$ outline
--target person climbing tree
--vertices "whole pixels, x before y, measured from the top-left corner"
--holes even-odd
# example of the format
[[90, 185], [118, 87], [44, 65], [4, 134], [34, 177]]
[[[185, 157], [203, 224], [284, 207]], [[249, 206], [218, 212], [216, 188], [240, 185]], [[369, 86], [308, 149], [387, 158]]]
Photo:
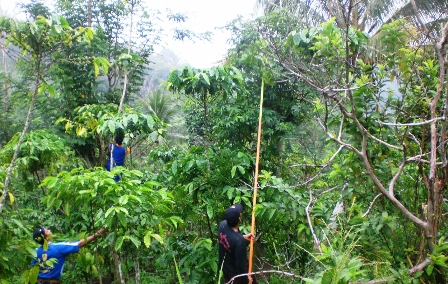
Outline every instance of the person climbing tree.
[[[124, 166], [124, 165], [126, 154], [130, 152], [129, 148], [125, 147], [122, 145], [123, 139], [123, 135], [119, 134], [121, 135], [116, 135], [115, 140], [115, 144], [110, 143], [109, 148], [110, 153], [108, 155], [108, 159], [106, 164], [106, 168], [109, 172], [110, 170], [117, 166]], [[119, 176], [115, 176], [115, 181], [119, 181], [120, 180], [122, 175], [120, 174]]]
[[[42, 246], [36, 249], [37, 258], [32, 260], [31, 266], [33, 266], [39, 262], [39, 272], [36, 284], [45, 284], [60, 283], [60, 280], [64, 266], [66, 256], [72, 253], [77, 253], [81, 247], [105, 233], [104, 229], [101, 229], [92, 235], [75, 242], [63, 243], [51, 243], [52, 233], [51, 231], [43, 227], [37, 227], [33, 233], [33, 239]], [[55, 258], [55, 262], [46, 265], [45, 262]], [[46, 240], [47, 244], [44, 244]]]
[[[234, 204], [225, 211], [225, 219], [219, 225], [218, 231], [219, 249], [219, 258], [218, 267], [223, 270], [224, 282], [227, 283], [234, 277], [241, 274], [246, 274], [248, 271], [246, 245], [245, 240], [249, 241], [254, 238], [253, 234], [242, 235], [238, 228], [241, 221], [243, 208], [241, 204]], [[242, 276], [234, 279], [232, 283], [237, 284], [255, 283], [250, 276]]]

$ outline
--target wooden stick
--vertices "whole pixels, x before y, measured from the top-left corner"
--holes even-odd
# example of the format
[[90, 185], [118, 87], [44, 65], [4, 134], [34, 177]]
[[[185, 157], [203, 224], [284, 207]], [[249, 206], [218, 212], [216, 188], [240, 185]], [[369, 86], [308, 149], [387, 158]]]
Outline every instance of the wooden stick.
[[[256, 160], [254, 178], [254, 189], [252, 209], [252, 214], [251, 233], [255, 236], [255, 208], [257, 201], [258, 176], [259, 165], [260, 147], [261, 142], [262, 120], [262, 110], [263, 102], [264, 84], [264, 80], [262, 79], [260, 103], [259, 119], [258, 130], [257, 141]], [[250, 241], [249, 265], [248, 269], [248, 273], [252, 272], [253, 247], [254, 240], [252, 237]]]

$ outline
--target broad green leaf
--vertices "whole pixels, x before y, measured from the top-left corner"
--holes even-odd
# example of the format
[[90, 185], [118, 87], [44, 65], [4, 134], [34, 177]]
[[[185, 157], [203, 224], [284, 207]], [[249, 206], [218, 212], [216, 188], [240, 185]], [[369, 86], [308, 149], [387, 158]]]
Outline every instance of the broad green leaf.
[[32, 266], [30, 273], [30, 279], [29, 277], [30, 283], [36, 283], [38, 278], [38, 275], [40, 270], [38, 265], [37, 265], [33, 267]]
[[123, 207], [117, 207], [117, 211], [118, 210], [125, 213], [128, 217], [129, 215], [129, 213], [127, 209]]
[[276, 211], [275, 209], [271, 209], [269, 213], [268, 221], [269, 220], [271, 220], [274, 215]]
[[122, 205], [126, 205], [127, 204], [129, 199], [129, 195], [122, 195], [119, 199], [119, 203]]
[[218, 270], [218, 263], [216, 261], [212, 261], [211, 260], [210, 265], [214, 273], [216, 274]]
[[135, 124], [139, 123], [138, 122], [138, 115], [136, 114], [131, 114], [130, 117]]
[[10, 192], [8, 192], [8, 194], [10, 201], [11, 206], [13, 204], [15, 199], [13, 194]]
[[214, 211], [212, 206], [209, 204], [207, 206], [207, 214], [210, 219], [212, 219], [214, 215]]
[[70, 210], [71, 206], [70, 203], [66, 203], [64, 206], [64, 209], [66, 216], [70, 216]]
[[176, 175], [177, 171], [177, 169], [178, 163], [176, 159], [172, 164], [171, 168], [173, 175]]
[[48, 85], [48, 90], [51, 96], [54, 96], [55, 92], [54, 87], [50, 85]]
[[93, 62], [94, 68], [94, 77], [97, 78], [99, 74], [99, 68], [97, 59], [96, 58]]
[[124, 239], [124, 237], [122, 236], [118, 238], [115, 245], [115, 251], [119, 251], [121, 249]]
[[117, 212], [117, 216], [122, 226], [125, 228], [127, 227], [127, 222], [125, 214], [124, 214], [121, 212]]
[[152, 237], [158, 241], [159, 243], [164, 244], [164, 240], [163, 239], [160, 235], [156, 234], [151, 234], [151, 238]]
[[65, 18], [64, 17], [60, 17], [60, 20], [61, 26], [67, 29], [71, 29], [69, 24]]
[[94, 277], [98, 277], [98, 271], [95, 265], [93, 265], [91, 266], [92, 270], [92, 273]]
[[129, 236], [129, 238], [136, 247], [139, 248], [139, 247], [141, 243], [141, 241], [135, 237], [131, 236]]
[[149, 248], [149, 247], [151, 244], [151, 236], [152, 232], [150, 231], [149, 231], [145, 234], [144, 239], [144, 243], [147, 248]]
[[115, 133], [116, 128], [115, 123], [113, 120], [109, 120], [107, 124], [108, 124], [109, 131], [112, 133]]
[[237, 166], [233, 166], [231, 170], [231, 177], [233, 178], [235, 175]]
[[234, 196], [233, 195], [235, 191], [235, 188], [231, 187], [229, 187], [227, 191], [227, 196], [229, 200], [232, 200]]
[[106, 211], [105, 216], [106, 219], [109, 215], [109, 214], [113, 213], [112, 214], [113, 217], [114, 215], [116, 211], [115, 212], [115, 207], [111, 207]]

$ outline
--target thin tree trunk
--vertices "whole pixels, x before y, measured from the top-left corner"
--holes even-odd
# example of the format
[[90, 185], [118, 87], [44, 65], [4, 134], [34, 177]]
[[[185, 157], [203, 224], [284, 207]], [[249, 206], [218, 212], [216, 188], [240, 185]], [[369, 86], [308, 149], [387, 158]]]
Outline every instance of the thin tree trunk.
[[88, 27], [92, 27], [92, 10], [93, 0], [89, 0], [88, 3], [88, 10], [87, 14], [88, 12], [87, 19], [87, 25]]
[[24, 137], [28, 129], [31, 122], [32, 112], [34, 108], [35, 102], [37, 96], [39, 85], [40, 72], [39, 68], [40, 64], [40, 60], [38, 60], [36, 65], [38, 68], [36, 76], [35, 88], [33, 92], [28, 112], [23, 131], [22, 132], [17, 145], [14, 152], [12, 159], [9, 166], [5, 180], [1, 198], [0, 201], [0, 214], [1, 214], [6, 202], [6, 196], [8, 192], [9, 183], [10, 181], [15, 162], [18, 156], [20, 149], [22, 142], [23, 144]]
[[[131, 15], [130, 22], [130, 27], [128, 43], [128, 50], [127, 54], [129, 55], [130, 53], [132, 37], [133, 27], [133, 21], [134, 3], [135, 5], [134, 1], [130, 1], [131, 8], [130, 17]], [[123, 89], [121, 98], [118, 113], [122, 112], [126, 93], [127, 83], [128, 79], [127, 78], [128, 74], [127, 70], [125, 70], [124, 79]]]
[[135, 261], [135, 284], [140, 284], [140, 268], [139, 263], [138, 256], [136, 256]]
[[[115, 268], [114, 275], [115, 273], [114, 279], [120, 282], [117, 283], [125, 284], [125, 281], [123, 276], [122, 265], [119, 255], [117, 251], [113, 250], [113, 256]], [[114, 245], [115, 247], [115, 244]]]

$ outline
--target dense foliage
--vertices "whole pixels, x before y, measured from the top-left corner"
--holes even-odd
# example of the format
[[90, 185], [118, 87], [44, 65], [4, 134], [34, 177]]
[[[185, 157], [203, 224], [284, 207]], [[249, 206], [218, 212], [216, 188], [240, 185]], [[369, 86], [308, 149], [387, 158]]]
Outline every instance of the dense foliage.
[[[447, 131], [448, 91], [446, 82], [448, 27], [445, 2], [411, 0], [412, 6], [385, 1], [335, 2], [334, 10], [326, 1], [314, 1], [311, 7], [303, 1], [258, 1], [266, 12], [255, 20], [236, 19], [225, 27], [232, 32], [226, 64], [205, 69], [186, 67], [169, 70], [177, 62], [154, 60], [164, 73], [164, 89], [157, 89], [162, 74], [147, 75], [155, 45], [160, 43], [163, 13], [146, 8], [143, 1], [76, 1], [56, 1], [54, 11], [38, 1], [24, 6], [30, 20], [24, 22], [0, 17], [4, 63], [0, 75], [0, 184], [2, 188], [0, 207], [0, 283], [36, 283], [38, 266], [29, 267], [36, 245], [30, 238], [34, 228], [41, 225], [51, 228], [57, 240], [78, 240], [103, 227], [108, 234], [69, 257], [62, 280], [68, 283], [221, 283], [217, 259], [217, 227], [227, 206], [240, 202], [245, 208], [241, 230], [249, 233], [252, 210], [257, 218], [253, 269], [259, 283], [409, 283], [447, 283], [448, 247], [446, 240]], [[104, 169], [109, 141], [116, 135], [124, 135], [124, 143], [131, 148], [124, 165], [109, 172]], [[257, 204], [252, 208], [260, 92], [264, 93]], [[182, 40], [196, 35], [178, 28], [173, 36]], [[184, 15], [168, 12], [167, 17], [177, 23], [187, 20]], [[395, 5], [398, 20], [384, 18], [392, 12], [387, 4]], [[122, 174], [119, 183], [113, 179]]]

